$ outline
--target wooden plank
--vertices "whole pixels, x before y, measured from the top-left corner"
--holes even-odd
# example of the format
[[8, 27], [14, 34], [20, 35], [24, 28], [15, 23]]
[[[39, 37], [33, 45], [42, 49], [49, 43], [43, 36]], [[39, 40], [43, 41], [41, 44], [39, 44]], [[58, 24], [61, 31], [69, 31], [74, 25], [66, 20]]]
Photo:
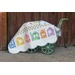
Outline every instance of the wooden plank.
[[53, 25], [53, 13], [52, 12], [48, 12], [48, 22], [52, 23]]
[[19, 12], [17, 13], [16, 11], [15, 15], [16, 13], [16, 20], [17, 18], [16, 26], [17, 24], [16, 29], [18, 30], [24, 22], [25, 18], [23, 17], [25, 17], [24, 13]]
[[41, 12], [41, 16], [40, 19], [46, 21], [48, 21], [48, 13], [46, 12]]
[[48, 12], [48, 22], [52, 23], [53, 25], [57, 26], [58, 22], [58, 13], [56, 12]]
[[2, 15], [2, 37], [3, 35], [2, 40], [3, 38], [2, 43], [3, 41], [2, 46], [2, 50], [6, 50], [7, 48], [7, 13], [3, 12]]
[[75, 45], [75, 13], [72, 13], [72, 19], [71, 17], [72, 24], [71, 22], [72, 30], [71, 42], [72, 45]]
[[1, 12], [0, 15], [0, 50], [6, 50], [7, 42], [7, 33], [6, 20], [6, 13], [5, 12]]
[[[40, 20], [41, 20], [41, 13], [39, 12], [34, 12], [34, 19], [35, 21]], [[32, 14], [31, 13], [31, 15], [32, 15]]]
[[58, 14], [55, 12], [48, 12], [48, 22], [53, 23], [51, 24], [57, 25], [57, 18]]
[[65, 22], [64, 27], [64, 45], [67, 46], [71, 45], [72, 40], [71, 42], [72, 37], [71, 39], [72, 33], [72, 13], [70, 12], [71, 13], [67, 12], [69, 13], [64, 13], [64, 17], [68, 18], [69, 20]]
[[0, 50], [2, 50], [2, 13], [0, 13]]
[[17, 27], [17, 20], [16, 13], [11, 12], [11, 14], [9, 11], [8, 16], [8, 43], [10, 39], [11, 41], [11, 39], [17, 31], [18, 30]]
[[31, 13], [29, 12], [25, 12], [22, 14], [24, 14], [23, 18], [24, 17], [23, 23], [30, 21], [31, 21]]
[[[64, 46], [64, 38], [63, 40], [64, 36], [64, 32], [63, 34], [64, 30], [64, 25], [62, 23], [61, 31], [62, 29], [62, 33], [61, 37], [59, 37], [57, 42], [57, 46]], [[56, 13], [58, 14], [57, 19], [58, 24], [57, 22], [58, 25], [60, 19], [64, 17], [64, 13], [63, 12], [59, 13], [61, 12]]]

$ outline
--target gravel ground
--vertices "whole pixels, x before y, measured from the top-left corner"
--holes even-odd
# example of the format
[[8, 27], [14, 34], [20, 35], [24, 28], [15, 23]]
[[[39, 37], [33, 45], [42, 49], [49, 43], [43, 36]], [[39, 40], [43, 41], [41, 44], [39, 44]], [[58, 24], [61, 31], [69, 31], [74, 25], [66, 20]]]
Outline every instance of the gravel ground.
[[49, 55], [45, 55], [45, 54], [39, 52], [37, 53], [31, 54], [25, 53], [11, 54], [7, 52], [9, 51], [0, 51], [0, 62], [75, 62], [75, 47], [74, 46], [70, 46], [66, 48], [62, 47], [57, 47], [53, 54]]

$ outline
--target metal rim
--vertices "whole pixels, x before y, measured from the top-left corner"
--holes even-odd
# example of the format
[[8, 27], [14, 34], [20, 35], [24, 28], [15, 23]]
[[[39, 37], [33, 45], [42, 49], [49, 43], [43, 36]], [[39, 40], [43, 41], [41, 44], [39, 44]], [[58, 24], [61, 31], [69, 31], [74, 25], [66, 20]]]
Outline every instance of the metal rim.
[[55, 49], [55, 45], [53, 44], [49, 44], [48, 42], [48, 44], [42, 47], [41, 48], [42, 52], [45, 54], [49, 55], [53, 53]]

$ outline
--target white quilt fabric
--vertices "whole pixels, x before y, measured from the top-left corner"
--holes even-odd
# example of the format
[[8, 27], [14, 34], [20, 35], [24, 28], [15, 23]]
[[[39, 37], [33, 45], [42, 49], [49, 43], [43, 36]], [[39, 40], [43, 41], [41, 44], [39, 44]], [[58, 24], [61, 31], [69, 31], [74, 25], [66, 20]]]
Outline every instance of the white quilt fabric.
[[61, 30], [60, 29], [53, 25], [45, 21], [41, 20], [42, 21], [37, 21], [27, 22], [23, 24], [21, 28], [20, 28], [16, 34], [9, 43], [8, 45], [8, 49], [10, 53], [15, 54], [20, 52], [20, 51], [24, 52], [28, 50], [29, 49], [33, 49], [37, 47], [38, 46], [43, 46], [47, 44], [48, 43], [56, 43], [58, 37], [56, 36], [61, 34], [57, 33]]

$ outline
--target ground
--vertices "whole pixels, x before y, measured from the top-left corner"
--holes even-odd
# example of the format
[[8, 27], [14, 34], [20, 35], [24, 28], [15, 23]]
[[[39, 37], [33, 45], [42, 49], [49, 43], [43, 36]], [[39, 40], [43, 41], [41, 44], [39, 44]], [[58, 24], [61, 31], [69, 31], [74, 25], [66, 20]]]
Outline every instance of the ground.
[[12, 54], [8, 53], [8, 51], [0, 51], [0, 62], [75, 62], [75, 47], [74, 46], [70, 46], [66, 48], [62, 47], [57, 47], [54, 52], [54, 53], [50, 55], [46, 55], [42, 53], [38, 52], [39, 53], [30, 54], [26, 53]]

